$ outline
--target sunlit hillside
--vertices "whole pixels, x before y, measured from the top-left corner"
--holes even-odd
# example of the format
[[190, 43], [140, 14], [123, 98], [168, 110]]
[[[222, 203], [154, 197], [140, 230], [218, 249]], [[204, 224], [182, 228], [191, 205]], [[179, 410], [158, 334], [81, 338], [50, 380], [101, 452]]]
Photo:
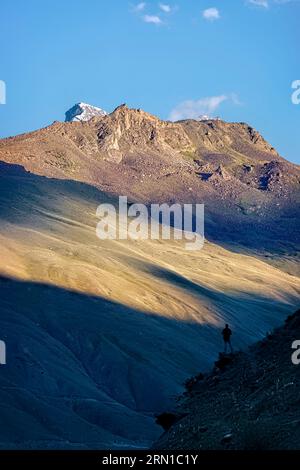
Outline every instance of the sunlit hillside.
[[0, 330], [2, 339], [7, 341], [8, 364], [1, 372], [1, 414], [9, 425], [0, 427], [0, 446], [23, 447], [92, 447], [146, 447], [161, 433], [153, 418], [155, 413], [165, 409], [180, 390], [185, 378], [209, 367], [223, 346], [220, 330], [226, 320], [232, 327], [234, 348], [243, 348], [283, 321], [286, 315], [296, 308], [300, 285], [299, 280], [253, 257], [233, 253], [207, 241], [201, 251], [188, 252], [181, 241], [100, 241], [96, 235], [96, 208], [102, 202], [115, 202], [114, 197], [82, 183], [33, 175], [16, 166], [1, 164], [0, 208], [1, 276], [0, 280], [1, 302]]

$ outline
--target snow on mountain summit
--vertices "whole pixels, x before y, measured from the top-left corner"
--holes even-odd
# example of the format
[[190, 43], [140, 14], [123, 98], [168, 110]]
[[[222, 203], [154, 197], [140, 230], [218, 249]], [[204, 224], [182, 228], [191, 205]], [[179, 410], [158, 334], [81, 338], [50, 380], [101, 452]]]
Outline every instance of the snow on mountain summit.
[[78, 103], [71, 107], [65, 114], [65, 121], [67, 122], [80, 121], [88, 121], [94, 117], [97, 116], [105, 116], [107, 113], [103, 110], [100, 108], [84, 103]]

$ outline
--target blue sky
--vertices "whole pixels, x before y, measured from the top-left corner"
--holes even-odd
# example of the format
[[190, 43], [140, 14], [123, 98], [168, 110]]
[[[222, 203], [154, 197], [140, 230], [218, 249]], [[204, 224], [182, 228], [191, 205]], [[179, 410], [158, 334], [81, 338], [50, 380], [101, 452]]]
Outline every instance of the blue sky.
[[255, 127], [289, 160], [300, 163], [300, 141], [299, 137], [300, 105], [291, 104], [292, 82], [300, 78], [299, 48], [300, 40], [300, 2], [296, 0], [192, 0], [129, 2], [122, 0], [25, 0], [1, 0], [0, 10], [1, 20], [0, 38], [1, 46], [0, 79], [6, 83], [6, 105], [0, 104], [0, 137], [7, 136], [39, 128], [57, 120], [63, 120], [65, 111], [77, 102], [83, 101], [111, 111], [118, 105], [125, 102], [131, 107], [140, 107], [164, 119], [186, 117], [207, 113], [231, 121], [246, 121]]

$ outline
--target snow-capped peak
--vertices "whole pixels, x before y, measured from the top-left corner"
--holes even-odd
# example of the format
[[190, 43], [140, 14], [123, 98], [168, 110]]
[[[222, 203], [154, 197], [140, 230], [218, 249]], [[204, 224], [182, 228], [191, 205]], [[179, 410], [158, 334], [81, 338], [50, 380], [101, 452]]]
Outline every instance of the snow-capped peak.
[[65, 121], [67, 122], [80, 121], [88, 121], [94, 117], [96, 116], [100, 117], [101, 116], [105, 116], [107, 113], [103, 110], [100, 108], [82, 102], [76, 104], [65, 113]]

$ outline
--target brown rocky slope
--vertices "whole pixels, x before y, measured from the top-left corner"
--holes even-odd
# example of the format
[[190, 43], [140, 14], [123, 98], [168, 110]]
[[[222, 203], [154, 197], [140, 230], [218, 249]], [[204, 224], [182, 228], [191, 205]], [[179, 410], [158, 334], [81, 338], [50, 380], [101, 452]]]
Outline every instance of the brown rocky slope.
[[94, 118], [87, 122], [55, 123], [41, 130], [0, 141], [0, 161], [22, 164], [26, 170], [48, 177], [65, 178], [86, 182], [109, 193], [127, 195], [131, 200], [149, 203], [158, 202], [204, 203], [206, 212], [206, 234], [208, 238], [236, 250], [250, 250], [266, 260], [293, 273], [299, 272], [295, 261], [297, 254], [297, 241], [299, 237], [299, 188], [300, 174], [299, 167], [283, 159], [263, 138], [256, 130], [244, 123], [229, 123], [217, 120], [200, 121], [188, 120], [174, 123], [163, 121], [141, 110], [130, 109], [122, 105], [109, 115]]
[[295, 340], [300, 340], [300, 310], [289, 317], [284, 326], [279, 328], [245, 352], [234, 355], [229, 364], [222, 367], [222, 360], [218, 362], [213, 372], [194, 382], [185, 396], [181, 398], [176, 413], [178, 421], [161, 438], [153, 447], [160, 449], [222, 449], [247, 450], [300, 449], [300, 410], [299, 405], [300, 365], [293, 364], [291, 357], [293, 353], [292, 344]]
[[[167, 408], [175, 395], [181, 393], [184, 380], [198, 371], [209, 369], [220, 347], [220, 330], [226, 320], [237, 331], [236, 346], [243, 348], [263, 337], [269, 329], [278, 325], [298, 306], [300, 279], [264, 262], [272, 257], [271, 262], [292, 272], [296, 267], [297, 229], [298, 167], [285, 161], [249, 126], [218, 121], [168, 123], [142, 112], [121, 106], [111, 115], [84, 123], [56, 123], [39, 131], [0, 141], [0, 240], [1, 244], [0, 283], [0, 338], [7, 343], [7, 364], [1, 369], [0, 448], [148, 448], [161, 432], [153, 416]], [[149, 202], [204, 202], [206, 206], [206, 235], [212, 240], [221, 240], [225, 247], [206, 241], [202, 250], [191, 253], [177, 240], [99, 240], [96, 235], [96, 209], [101, 202], [116, 203], [119, 194], [126, 195], [132, 200]]]

